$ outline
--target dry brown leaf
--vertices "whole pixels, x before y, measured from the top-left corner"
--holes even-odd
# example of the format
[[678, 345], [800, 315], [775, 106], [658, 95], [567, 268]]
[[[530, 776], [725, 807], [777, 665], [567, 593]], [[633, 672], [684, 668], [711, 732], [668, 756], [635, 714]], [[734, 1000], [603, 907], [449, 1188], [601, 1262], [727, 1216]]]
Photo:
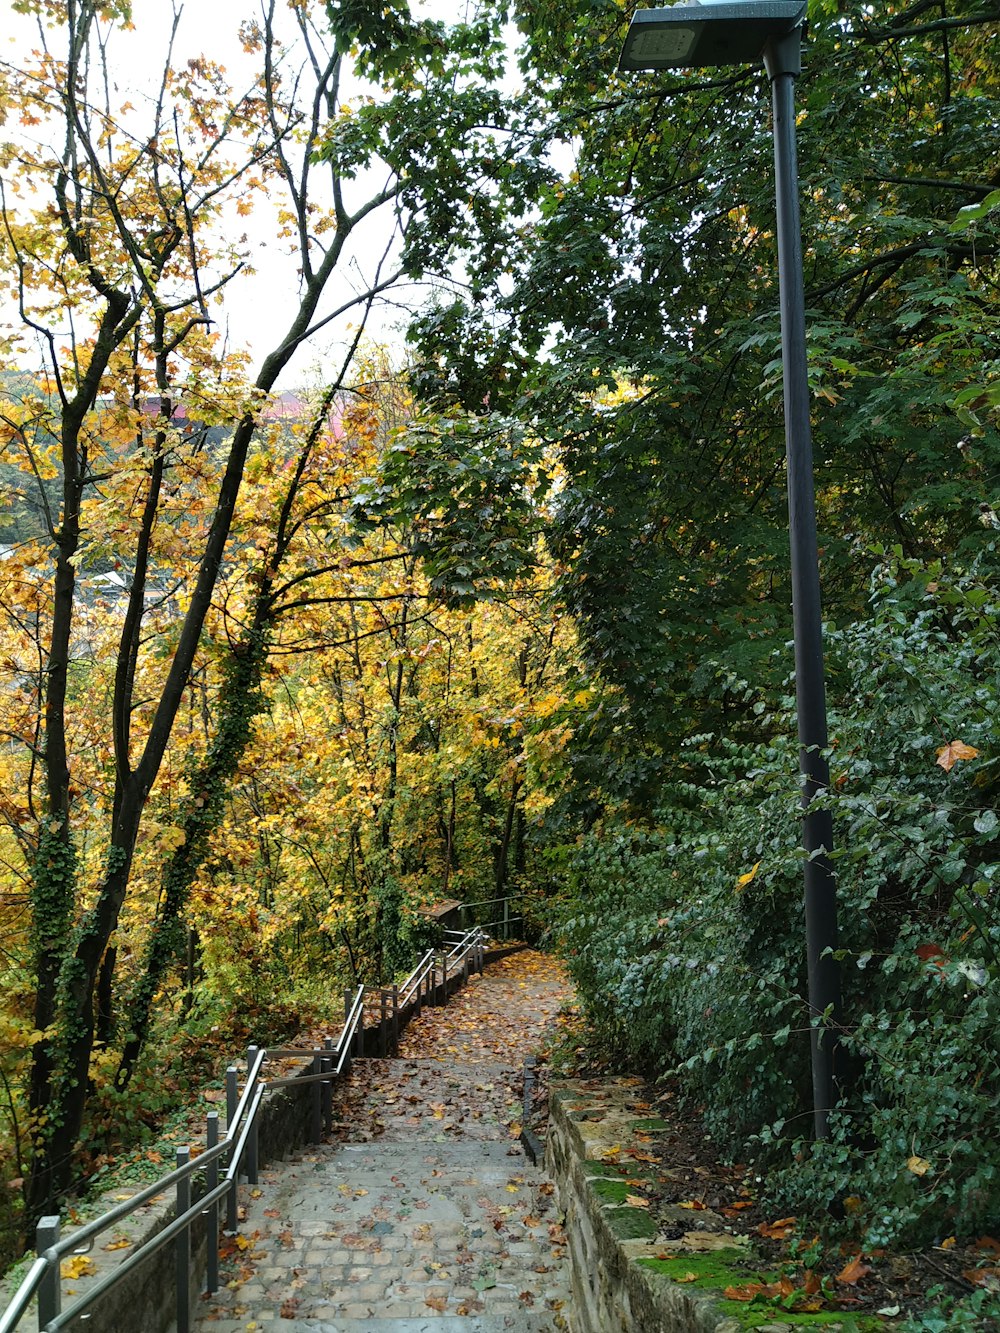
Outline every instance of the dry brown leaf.
[[947, 772], [951, 771], [957, 761], [976, 758], [979, 754], [978, 750], [958, 740], [953, 740], [948, 744], [938, 749], [936, 753], [936, 763]]
[[864, 1264], [859, 1256], [855, 1256], [848, 1262], [836, 1276], [835, 1280], [842, 1284], [853, 1285], [860, 1281], [863, 1277], [871, 1271], [870, 1266]]
[[749, 1302], [765, 1290], [764, 1283], [753, 1283], [743, 1286], [729, 1286], [723, 1291], [726, 1299], [742, 1302]]
[[795, 1216], [779, 1219], [772, 1223], [761, 1223], [757, 1229], [758, 1233], [766, 1237], [774, 1239], [786, 1239], [796, 1224]]

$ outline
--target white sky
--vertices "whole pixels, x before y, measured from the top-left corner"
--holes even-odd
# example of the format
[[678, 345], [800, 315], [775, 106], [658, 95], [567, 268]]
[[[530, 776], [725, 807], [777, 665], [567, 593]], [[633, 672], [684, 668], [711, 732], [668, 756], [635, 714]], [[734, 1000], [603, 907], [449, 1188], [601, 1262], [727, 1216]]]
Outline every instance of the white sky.
[[[297, 266], [275, 239], [275, 223], [264, 207], [248, 218], [233, 216], [233, 228], [247, 233], [254, 276], [237, 275], [227, 290], [224, 315], [232, 345], [248, 347], [257, 363], [276, 343], [297, 309]], [[259, 60], [245, 54], [236, 35], [241, 22], [259, 13], [259, 7], [244, 0], [189, 0], [182, 12], [174, 56], [174, 67], [182, 67], [190, 56], [204, 54], [225, 67], [231, 85], [237, 93], [248, 87], [259, 68]], [[130, 97], [138, 104], [158, 83], [171, 23], [171, 5], [164, 0], [133, 0], [134, 32], [114, 31], [109, 42], [109, 57], [116, 81], [111, 100], [116, 103]], [[371, 276], [393, 230], [390, 211], [383, 218], [375, 214], [363, 224], [349, 262], [336, 274], [319, 316], [345, 303]], [[317, 368], [332, 360], [349, 336], [350, 314], [333, 322], [304, 347], [287, 370], [279, 387], [289, 388], [323, 375]], [[39, 44], [36, 23], [8, 10], [4, 34], [0, 41], [0, 59], [19, 66], [25, 52]], [[400, 344], [406, 317], [397, 305], [383, 305], [368, 321], [369, 335], [380, 341]], [[377, 168], [366, 177], [346, 184], [347, 207], [359, 205], [385, 182], [387, 172]], [[393, 300], [415, 307], [426, 298], [428, 289], [402, 288]], [[356, 81], [341, 88], [342, 103], [363, 90]], [[52, 32], [49, 43], [55, 54], [62, 55], [61, 34]], [[9, 121], [2, 132], [7, 137], [14, 128]]]

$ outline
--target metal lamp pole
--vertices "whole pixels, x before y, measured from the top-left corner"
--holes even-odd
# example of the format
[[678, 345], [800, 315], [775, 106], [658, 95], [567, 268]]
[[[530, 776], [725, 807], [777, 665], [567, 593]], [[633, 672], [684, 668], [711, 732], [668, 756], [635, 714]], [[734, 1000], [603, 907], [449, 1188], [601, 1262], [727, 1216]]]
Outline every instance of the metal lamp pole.
[[806, 0], [729, 0], [708, 4], [691, 1], [661, 8], [635, 11], [621, 56], [619, 70], [693, 68], [764, 61], [772, 87], [779, 281], [798, 732], [802, 780], [803, 840], [807, 855], [803, 880], [809, 1007], [813, 1019], [811, 1049], [815, 1137], [827, 1136], [829, 1114], [837, 1096], [836, 1058], [841, 1006], [839, 966], [834, 956], [838, 938], [835, 882], [829, 856], [832, 849], [832, 820], [829, 810], [815, 808], [814, 797], [829, 786], [821, 608], [806, 346], [805, 309], [793, 88], [801, 69], [802, 26], [805, 20]]
[[[797, 714], [803, 811], [803, 841], [806, 852], [804, 898], [810, 1012], [814, 1016], [827, 1014], [834, 1025], [840, 1022], [841, 1002], [839, 968], [833, 954], [838, 939], [836, 889], [829, 854], [834, 843], [830, 810], [816, 807], [812, 798], [829, 786], [822, 625], [806, 344], [805, 309], [793, 85], [801, 70], [801, 29], [768, 39], [762, 54], [772, 91], [779, 282]], [[814, 1120], [816, 1138], [826, 1138], [829, 1112], [835, 1101], [835, 1026], [814, 1026], [811, 1031]]]

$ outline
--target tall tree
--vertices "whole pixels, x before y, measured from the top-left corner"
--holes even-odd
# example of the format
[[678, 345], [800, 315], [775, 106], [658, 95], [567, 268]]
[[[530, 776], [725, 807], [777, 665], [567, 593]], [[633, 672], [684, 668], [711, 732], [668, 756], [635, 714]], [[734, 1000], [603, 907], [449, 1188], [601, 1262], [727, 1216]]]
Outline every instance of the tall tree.
[[[177, 11], [159, 85], [142, 106], [118, 105], [109, 54], [131, 26], [131, 6], [71, 0], [67, 6], [35, 0], [20, 7], [38, 18], [39, 50], [21, 70], [4, 72], [4, 97], [31, 132], [4, 143], [3, 280], [19, 309], [20, 331], [42, 346], [46, 367], [30, 390], [4, 402], [4, 455], [33, 483], [45, 527], [4, 564], [5, 604], [17, 614], [25, 597], [33, 601], [10, 670], [32, 681], [22, 726], [24, 795], [9, 824], [29, 870], [35, 980], [34, 1045], [30, 1098], [34, 1152], [27, 1198], [32, 1216], [50, 1208], [67, 1187], [85, 1111], [98, 998], [109, 991], [117, 923], [130, 890], [144, 819], [199, 657], [206, 619], [226, 574], [253, 563], [232, 532], [241, 486], [273, 387], [302, 343], [340, 316], [363, 314], [400, 273], [383, 261], [338, 310], [322, 304], [333, 276], [349, 260], [351, 240], [383, 209], [404, 233], [432, 187], [464, 191], [458, 140], [404, 177], [392, 161], [371, 193], [356, 179], [380, 157], [382, 129], [416, 123], [410, 153], [431, 141], [424, 103], [412, 96], [415, 77], [442, 108], [472, 97], [491, 62], [462, 25], [450, 44], [444, 26], [413, 20], [407, 8], [270, 3], [239, 35], [261, 70], [246, 94], [234, 95], [219, 64], [202, 56], [175, 70], [170, 54], [181, 22]], [[280, 197], [280, 240], [288, 246], [290, 285], [298, 282], [298, 307], [251, 379], [214, 330], [214, 310], [245, 257], [231, 225], [256, 199]], [[204, 779], [223, 784], [247, 740], [268, 632], [269, 596], [287, 540], [288, 506], [278, 508], [274, 530], [259, 544], [258, 609], [234, 641], [219, 719], [209, 715]], [[120, 572], [124, 588], [103, 721], [81, 723], [92, 660], [92, 594], [80, 571]], [[352, 49], [362, 74], [385, 89], [381, 105], [363, 95], [357, 108], [344, 100], [343, 83]], [[73, 782], [95, 752], [106, 756], [105, 770], [86, 794]], [[52, 600], [37, 594], [48, 576]], [[209, 803], [198, 789], [192, 808]]]
[[[486, 403], [518, 414], [559, 447], [566, 478], [553, 507], [551, 540], [563, 566], [562, 595], [580, 622], [592, 664], [628, 695], [633, 736], [655, 770], [691, 730], [754, 720], [739, 681], [777, 687], [789, 664], [772, 650], [789, 637], [772, 154], [765, 72], [751, 68], [621, 77], [614, 70], [627, 15], [610, 2], [557, 16], [550, 5], [518, 6], [522, 69], [539, 139], [557, 146], [549, 162], [572, 160], [572, 167], [540, 191], [538, 211], [494, 276], [493, 230], [465, 238], [473, 294], [436, 305], [415, 328], [426, 391], [482, 412]], [[799, 127], [810, 359], [827, 614], [840, 619], [863, 606], [865, 550], [872, 543], [898, 544], [910, 555], [981, 543], [980, 503], [989, 502], [999, 460], [994, 429], [971, 430], [955, 401], [995, 360], [997, 212], [984, 211], [971, 230], [951, 226], [960, 209], [984, 200], [997, 185], [998, 13], [968, 1], [874, 6], [811, 5]]]

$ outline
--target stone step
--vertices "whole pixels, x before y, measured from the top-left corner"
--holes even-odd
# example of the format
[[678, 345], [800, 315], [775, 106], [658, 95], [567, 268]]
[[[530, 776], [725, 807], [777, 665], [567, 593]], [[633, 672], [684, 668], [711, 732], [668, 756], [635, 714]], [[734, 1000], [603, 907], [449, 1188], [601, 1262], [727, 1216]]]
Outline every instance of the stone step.
[[[332, 1320], [283, 1319], [277, 1324], [257, 1325], [261, 1333], [273, 1327], [281, 1333], [460, 1333], [563, 1333], [567, 1326], [562, 1316], [550, 1314], [520, 1313], [500, 1316], [439, 1316], [427, 1318], [336, 1318]], [[224, 1320], [211, 1323], [212, 1333], [245, 1333], [247, 1320]]]
[[435, 1317], [459, 1319], [467, 1329], [475, 1319], [502, 1321], [482, 1328], [512, 1329], [557, 1328], [569, 1296], [564, 1241], [551, 1185], [514, 1144], [465, 1141], [391, 1143], [382, 1140], [316, 1148], [262, 1173], [240, 1225], [241, 1245], [230, 1257], [223, 1290], [210, 1301], [211, 1311], [199, 1326], [207, 1333], [220, 1333], [227, 1318], [243, 1331], [249, 1318], [260, 1327], [290, 1328], [296, 1319], [311, 1327], [379, 1328], [365, 1321], [380, 1319], [403, 1333], [410, 1328], [435, 1327]]
[[350, 1140], [444, 1140], [441, 1136], [500, 1142], [510, 1136], [510, 1125], [520, 1120], [522, 1070], [514, 1066], [491, 1063], [445, 1063], [428, 1059], [374, 1059], [355, 1062], [342, 1107], [338, 1108], [339, 1133]]

